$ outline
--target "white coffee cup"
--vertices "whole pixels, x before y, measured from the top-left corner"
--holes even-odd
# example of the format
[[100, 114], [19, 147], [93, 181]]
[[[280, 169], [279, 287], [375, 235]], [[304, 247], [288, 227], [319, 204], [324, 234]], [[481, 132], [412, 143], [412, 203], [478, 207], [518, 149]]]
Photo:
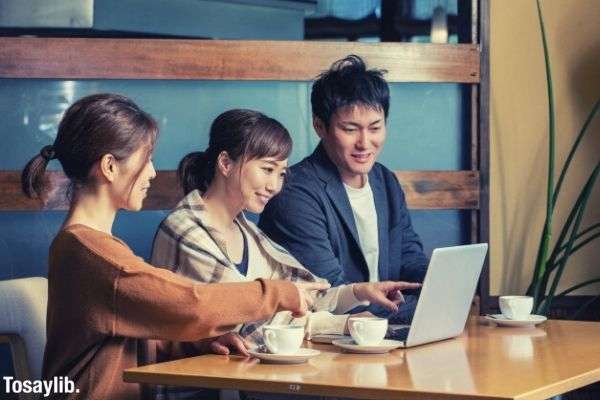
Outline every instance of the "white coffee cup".
[[357, 344], [362, 346], [377, 345], [383, 340], [386, 334], [388, 326], [388, 320], [384, 318], [372, 317], [352, 317], [348, 319], [348, 325], [349, 331], [352, 337]]
[[293, 354], [297, 352], [301, 345], [304, 337], [304, 326], [276, 325], [266, 325], [263, 329], [265, 345], [270, 353], [277, 354]]
[[529, 296], [500, 296], [499, 300], [499, 304], [501, 312], [505, 318], [513, 320], [523, 320], [527, 318], [531, 314], [533, 307], [533, 297]]

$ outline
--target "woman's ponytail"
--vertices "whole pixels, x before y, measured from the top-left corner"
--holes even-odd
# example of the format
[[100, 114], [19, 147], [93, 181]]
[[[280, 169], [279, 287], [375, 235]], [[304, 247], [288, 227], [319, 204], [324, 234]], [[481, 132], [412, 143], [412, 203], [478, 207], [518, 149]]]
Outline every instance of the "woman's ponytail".
[[24, 168], [21, 175], [21, 184], [23, 193], [28, 197], [41, 199], [43, 196], [45, 180], [45, 171], [50, 160], [56, 158], [56, 153], [53, 146], [45, 146], [40, 152], [40, 153], [31, 159]]
[[186, 195], [192, 191], [197, 189], [203, 192], [206, 190], [214, 174], [214, 162], [211, 163], [207, 152], [193, 152], [188, 154], [180, 161], [177, 172], [180, 184], [185, 194]]
[[111, 154], [118, 160], [126, 160], [138, 149], [146, 147], [148, 155], [152, 150], [158, 134], [158, 125], [152, 117], [141, 109], [131, 100], [121, 95], [109, 93], [100, 93], [83, 97], [71, 105], [65, 112], [59, 124], [54, 144], [43, 147], [39, 154], [29, 161], [23, 170], [21, 176], [22, 190], [27, 197], [44, 199], [44, 173], [50, 160], [57, 158], [70, 183], [67, 194], [71, 195], [81, 188], [95, 184], [91, 171], [94, 165], [106, 154]]

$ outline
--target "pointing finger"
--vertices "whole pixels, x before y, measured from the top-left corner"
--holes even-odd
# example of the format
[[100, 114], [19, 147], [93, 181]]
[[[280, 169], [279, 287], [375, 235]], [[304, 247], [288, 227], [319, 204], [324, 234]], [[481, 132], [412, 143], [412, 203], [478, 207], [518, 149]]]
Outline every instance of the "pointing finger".
[[390, 300], [383, 296], [382, 297], [378, 299], [377, 303], [378, 303], [385, 308], [393, 312], [394, 312], [398, 311], [398, 307], [396, 303]]

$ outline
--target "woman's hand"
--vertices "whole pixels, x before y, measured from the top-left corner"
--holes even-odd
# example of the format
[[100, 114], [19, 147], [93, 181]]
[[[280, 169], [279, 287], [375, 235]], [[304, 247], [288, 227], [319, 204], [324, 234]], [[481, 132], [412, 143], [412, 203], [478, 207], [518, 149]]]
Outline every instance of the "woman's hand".
[[291, 313], [294, 318], [301, 317], [311, 310], [314, 302], [310, 292], [315, 291], [325, 290], [330, 288], [330, 284], [326, 283], [308, 282], [292, 282], [298, 290], [300, 298], [300, 309]]
[[233, 332], [229, 332], [213, 339], [208, 346], [210, 351], [215, 354], [225, 355], [229, 355], [232, 351], [244, 356], [249, 357], [248, 349], [250, 348], [250, 343], [243, 338], [237, 333]]
[[389, 310], [394, 312], [398, 311], [398, 304], [403, 303], [404, 299], [400, 290], [415, 289], [422, 287], [420, 283], [384, 281], [385, 282], [374, 282], [356, 283], [352, 285], [354, 294], [357, 299], [361, 301], [367, 301], [384, 307]]

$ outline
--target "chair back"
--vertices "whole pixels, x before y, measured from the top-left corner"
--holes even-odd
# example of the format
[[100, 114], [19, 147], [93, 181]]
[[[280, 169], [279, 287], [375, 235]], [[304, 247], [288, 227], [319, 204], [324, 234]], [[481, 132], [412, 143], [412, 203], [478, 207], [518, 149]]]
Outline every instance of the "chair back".
[[26, 278], [0, 281], [0, 336], [4, 336], [11, 345], [16, 374], [18, 379], [41, 379], [43, 356], [46, 339], [46, 317], [48, 293], [48, 283], [46, 278], [41, 277]]

